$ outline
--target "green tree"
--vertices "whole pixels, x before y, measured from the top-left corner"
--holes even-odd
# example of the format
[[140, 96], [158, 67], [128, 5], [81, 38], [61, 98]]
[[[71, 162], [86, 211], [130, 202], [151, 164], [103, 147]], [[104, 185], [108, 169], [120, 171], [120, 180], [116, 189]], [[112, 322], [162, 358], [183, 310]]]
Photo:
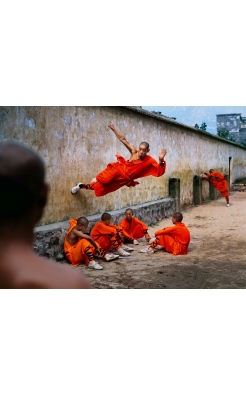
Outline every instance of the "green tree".
[[207, 125], [204, 121], [199, 128], [199, 125], [197, 124], [196, 123], [194, 127], [201, 130], [206, 131]]
[[153, 111], [151, 112], [158, 115], [162, 115], [162, 112], [160, 111]]
[[203, 122], [200, 127], [201, 130], [206, 131], [207, 125], [205, 122]]
[[228, 139], [229, 137], [229, 131], [227, 129], [223, 128], [219, 130], [218, 129], [217, 134], [218, 136], [223, 138]]
[[235, 142], [235, 139], [232, 137], [230, 135], [228, 130], [224, 128], [223, 128], [219, 130], [218, 129], [217, 134], [218, 136], [233, 142]]

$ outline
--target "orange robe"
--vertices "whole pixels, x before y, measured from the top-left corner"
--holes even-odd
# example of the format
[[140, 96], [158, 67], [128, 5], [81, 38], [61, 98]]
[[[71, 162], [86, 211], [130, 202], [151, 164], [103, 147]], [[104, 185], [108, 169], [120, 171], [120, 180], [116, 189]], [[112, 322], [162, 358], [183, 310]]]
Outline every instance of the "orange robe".
[[[220, 192], [223, 197], [227, 197], [229, 194], [228, 184], [227, 181], [222, 173], [216, 171], [216, 172], [209, 173], [205, 173], [209, 178], [205, 178], [203, 179], [209, 182]], [[211, 178], [212, 176], [214, 179]]]
[[108, 225], [105, 225], [102, 220], [93, 227], [90, 233], [90, 235], [100, 246], [100, 247], [104, 249], [104, 251], [109, 252], [111, 247], [113, 246], [116, 250], [123, 244], [119, 237], [117, 230], [117, 226], [112, 224]]
[[64, 252], [68, 261], [71, 263], [71, 266], [77, 266], [82, 263], [84, 263], [88, 265], [90, 261], [88, 257], [88, 252], [90, 256], [92, 254], [94, 255], [96, 251], [94, 247], [88, 240], [81, 238], [76, 244], [72, 245], [71, 246], [66, 238], [67, 236], [77, 224], [77, 219], [72, 219], [68, 222], [70, 222], [70, 228], [68, 231], [64, 240]]
[[185, 224], [181, 222], [171, 227], [168, 227], [162, 230], [158, 230], [155, 234], [158, 243], [166, 249], [166, 251], [171, 253], [174, 255], [182, 255], [187, 254], [188, 248], [190, 241], [190, 233], [188, 229], [185, 225]]
[[120, 225], [125, 232], [131, 237], [129, 238], [138, 239], [144, 237], [148, 230], [148, 228], [146, 224], [134, 217], [132, 217], [131, 221], [129, 221], [125, 218], [121, 221]]
[[165, 172], [166, 166], [166, 162], [164, 162], [164, 166], [160, 166], [151, 156], [147, 155], [142, 159], [135, 160], [130, 162], [126, 160], [120, 155], [116, 155], [118, 161], [116, 162], [109, 163], [105, 170], [104, 170], [97, 175], [96, 178], [98, 182], [91, 184], [93, 190], [96, 196], [103, 196], [120, 188], [123, 186], [131, 187], [140, 183], [134, 180], [136, 179], [152, 175], [153, 176], [158, 177], [162, 176]]

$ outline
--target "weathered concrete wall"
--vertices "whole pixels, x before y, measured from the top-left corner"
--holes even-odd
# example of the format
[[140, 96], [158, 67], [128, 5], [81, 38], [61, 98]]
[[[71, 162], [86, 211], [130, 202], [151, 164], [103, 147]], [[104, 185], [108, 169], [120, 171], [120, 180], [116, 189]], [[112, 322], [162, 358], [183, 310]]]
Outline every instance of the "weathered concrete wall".
[[[181, 209], [184, 205], [193, 204], [193, 178], [203, 170], [207, 170], [211, 167], [229, 175], [229, 157], [232, 157], [232, 181], [246, 175], [246, 149], [205, 132], [156, 115], [152, 115], [144, 110], [139, 111], [126, 107], [0, 107], [0, 140], [8, 139], [21, 141], [38, 151], [45, 161], [47, 168], [47, 180], [50, 185], [50, 191], [48, 204], [40, 225], [58, 222], [83, 215], [92, 215], [160, 199], [168, 196], [169, 178], [180, 178]], [[70, 192], [72, 187], [79, 182], [88, 182], [110, 162], [114, 161], [116, 152], [128, 159], [129, 153], [108, 127], [109, 122], [113, 123], [126, 137], [131, 144], [138, 146], [141, 141], [148, 141], [150, 145], [150, 155], [157, 159], [159, 151], [163, 147], [167, 148], [168, 152], [166, 156], [167, 165], [166, 174], [161, 178], [149, 177], [140, 179], [140, 185], [134, 188], [124, 187], [117, 191], [100, 198], [96, 198], [93, 192], [82, 190], [73, 196]], [[202, 199], [209, 199], [209, 186], [204, 182], [202, 189]]]

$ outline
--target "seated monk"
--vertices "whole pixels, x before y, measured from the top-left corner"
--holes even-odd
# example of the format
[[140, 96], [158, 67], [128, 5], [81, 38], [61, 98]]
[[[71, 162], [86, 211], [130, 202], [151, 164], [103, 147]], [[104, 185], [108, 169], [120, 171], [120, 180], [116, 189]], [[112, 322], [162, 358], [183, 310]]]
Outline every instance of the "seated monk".
[[128, 251], [132, 251], [133, 249], [124, 245], [122, 241], [122, 229], [111, 223], [112, 217], [110, 213], [104, 213], [101, 217], [101, 221], [94, 226], [91, 231], [91, 236], [107, 253], [112, 249], [116, 250], [117, 255], [125, 257], [130, 255]]
[[145, 237], [145, 238], [148, 243], [151, 238], [149, 234], [148, 233], [148, 228], [146, 224], [133, 216], [133, 212], [132, 209], [128, 208], [125, 212], [125, 218], [121, 221], [120, 226], [124, 231], [125, 232], [124, 236], [125, 238], [128, 242], [132, 242], [134, 244], [138, 244], [137, 239], [139, 239], [143, 237]]
[[119, 255], [108, 254], [94, 241], [92, 237], [84, 233], [89, 223], [88, 219], [85, 217], [80, 217], [79, 219], [70, 219], [70, 228], [67, 233], [64, 242], [64, 251], [67, 259], [71, 264], [73, 266], [77, 266], [82, 263], [85, 263], [89, 268], [99, 270], [103, 269], [103, 266], [99, 265], [94, 259], [94, 256], [96, 252], [107, 261], [118, 259]]
[[152, 176], [159, 177], [165, 173], [166, 165], [164, 158], [167, 151], [163, 147], [159, 155], [159, 163], [147, 154], [149, 151], [149, 145], [146, 141], [141, 143], [138, 149], [131, 145], [119, 131], [117, 131], [113, 124], [109, 124], [109, 128], [114, 132], [117, 137], [126, 147], [130, 151], [131, 155], [129, 160], [125, 160], [122, 156], [116, 154], [117, 162], [111, 163], [101, 172], [88, 184], [79, 183], [74, 187], [72, 189], [72, 194], [77, 193], [81, 188], [89, 190], [93, 190], [96, 196], [103, 196], [109, 193], [117, 190], [123, 186], [131, 187], [140, 183], [136, 179], [152, 175]]
[[205, 180], [211, 183], [221, 194], [224, 198], [225, 196], [227, 208], [228, 207], [230, 206], [229, 201], [229, 190], [227, 181], [224, 176], [221, 172], [215, 171], [212, 169], [210, 169], [209, 172], [202, 172], [202, 174], [204, 174], [208, 177], [202, 177], [202, 180]]
[[145, 253], [154, 253], [156, 250], [164, 248], [168, 252], [174, 255], [182, 255], [187, 254], [190, 241], [190, 233], [188, 229], [182, 221], [184, 216], [179, 212], [175, 212], [172, 217], [172, 222], [175, 226], [162, 229], [155, 232], [155, 240], [146, 248], [139, 251]]

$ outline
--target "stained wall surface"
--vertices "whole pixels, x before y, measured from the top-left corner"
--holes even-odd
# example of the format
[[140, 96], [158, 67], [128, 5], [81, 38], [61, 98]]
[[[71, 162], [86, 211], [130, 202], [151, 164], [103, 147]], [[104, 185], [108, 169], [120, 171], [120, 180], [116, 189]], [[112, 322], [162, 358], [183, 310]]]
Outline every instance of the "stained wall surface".
[[[230, 163], [231, 181], [246, 175], [246, 149], [236, 144], [171, 120], [129, 107], [72, 107], [0, 107], [0, 141], [15, 140], [22, 142], [39, 152], [46, 164], [47, 170], [46, 178], [50, 186], [49, 201], [40, 225], [63, 221], [73, 217], [106, 212], [160, 199], [168, 196], [168, 178], [180, 178], [181, 207], [193, 204], [193, 177], [200, 174], [202, 170], [207, 171], [212, 168], [229, 175], [229, 157]], [[130, 153], [107, 126], [111, 121], [131, 144], [137, 147], [143, 141], [150, 142], [150, 153], [157, 161], [160, 148], [165, 147], [168, 152], [166, 156], [167, 168], [164, 176], [157, 178], [151, 176], [139, 180], [140, 185], [130, 188], [126, 187], [102, 197], [95, 197], [92, 191], [81, 190], [75, 195], [70, 194], [71, 188], [79, 182], [87, 183], [109, 163], [116, 160], [115, 155], [117, 153], [128, 159]], [[209, 198], [209, 192], [208, 183], [204, 182], [202, 194], [204, 200]]]

